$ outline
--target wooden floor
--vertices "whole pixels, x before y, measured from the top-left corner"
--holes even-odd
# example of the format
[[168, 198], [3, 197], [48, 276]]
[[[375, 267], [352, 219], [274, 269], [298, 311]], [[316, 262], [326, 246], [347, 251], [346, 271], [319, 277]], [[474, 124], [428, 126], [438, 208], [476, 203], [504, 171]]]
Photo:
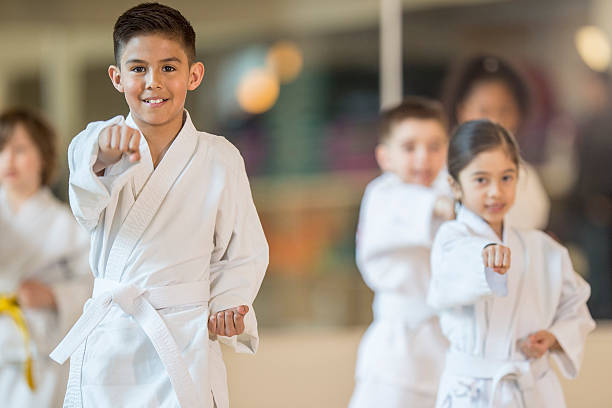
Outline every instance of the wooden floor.
[[[353, 377], [356, 351], [364, 328], [338, 330], [316, 329], [284, 331], [262, 330], [260, 350], [256, 356], [239, 355], [224, 349], [228, 372], [231, 408], [341, 408], [347, 406], [353, 387]], [[612, 323], [601, 323], [588, 340], [582, 371], [578, 379], [570, 381], [562, 379], [568, 408], [612, 408], [612, 351]]]

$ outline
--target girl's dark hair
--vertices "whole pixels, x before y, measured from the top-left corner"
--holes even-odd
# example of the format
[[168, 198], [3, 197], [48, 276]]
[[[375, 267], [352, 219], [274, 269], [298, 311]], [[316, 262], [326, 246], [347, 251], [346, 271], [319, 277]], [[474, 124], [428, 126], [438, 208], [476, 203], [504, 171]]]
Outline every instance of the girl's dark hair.
[[500, 81], [504, 83], [513, 95], [520, 111], [523, 123], [528, 114], [530, 101], [530, 96], [526, 82], [517, 69], [513, 67], [510, 63], [499, 57], [488, 55], [481, 55], [470, 58], [457, 68], [453, 69], [445, 84], [443, 98], [449, 119], [451, 128], [453, 128], [458, 124], [457, 111], [458, 106], [463, 103], [477, 84], [489, 81]]
[[39, 115], [28, 109], [15, 108], [6, 111], [0, 114], [0, 151], [4, 149], [8, 141], [12, 138], [15, 128], [19, 125], [23, 126], [38, 150], [42, 161], [41, 180], [41, 185], [47, 185], [51, 184], [55, 172], [56, 162], [56, 136], [52, 127]]
[[503, 148], [518, 169], [521, 160], [518, 145], [512, 134], [500, 125], [485, 119], [486, 120], [475, 120], [466, 122], [456, 128], [452, 135], [449, 143], [447, 160], [448, 166], [448, 172], [455, 181], [459, 182], [459, 173], [479, 154], [483, 152], [498, 148]]
[[189, 60], [189, 64], [193, 63], [195, 59], [195, 33], [189, 21], [177, 10], [167, 6], [157, 3], [142, 3], [124, 12], [116, 21], [113, 32], [114, 52], [116, 64], [119, 66], [122, 52], [124, 47], [132, 37], [140, 35], [159, 34], [165, 35], [177, 40], [181, 43]]

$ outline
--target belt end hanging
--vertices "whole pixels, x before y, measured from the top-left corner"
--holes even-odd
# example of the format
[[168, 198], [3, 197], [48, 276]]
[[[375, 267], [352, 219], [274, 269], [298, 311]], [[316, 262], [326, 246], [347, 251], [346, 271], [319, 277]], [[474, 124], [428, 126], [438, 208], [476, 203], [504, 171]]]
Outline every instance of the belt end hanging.
[[25, 374], [27, 381], [30, 390], [34, 391], [36, 390], [36, 386], [34, 381], [33, 370], [33, 359], [30, 357], [26, 359], [25, 366]]

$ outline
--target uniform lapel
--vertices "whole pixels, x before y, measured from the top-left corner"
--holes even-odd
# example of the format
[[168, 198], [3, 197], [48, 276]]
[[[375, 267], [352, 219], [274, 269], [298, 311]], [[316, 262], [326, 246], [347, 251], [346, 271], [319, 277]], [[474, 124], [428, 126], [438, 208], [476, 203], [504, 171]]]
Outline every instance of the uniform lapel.
[[[145, 183], [120, 228], [111, 248], [105, 273], [105, 277], [112, 280], [119, 281], [123, 274], [125, 266], [131, 253], [158, 211], [164, 199], [186, 166], [197, 145], [197, 133], [186, 110], [186, 119], [183, 127], [159, 164]], [[126, 121], [132, 128], [136, 126], [130, 115]]]
[[462, 223], [469, 227], [475, 235], [481, 236], [485, 238], [491, 239], [491, 242], [501, 243], [500, 239], [489, 225], [480, 217], [471, 211], [467, 209], [462, 205], [457, 215], [457, 220]]
[[489, 225], [482, 218], [461, 206], [457, 219], [465, 224], [476, 234], [489, 239], [493, 242], [505, 245], [511, 249], [511, 267], [508, 271], [508, 295], [504, 297], [491, 297], [475, 304], [475, 312], [483, 331], [482, 346], [481, 352], [486, 357], [492, 357], [505, 360], [510, 355], [513, 342], [516, 320], [517, 308], [520, 295], [520, 285], [525, 269], [524, 265], [522, 244], [519, 237], [515, 231], [509, 227], [507, 221], [504, 222], [503, 240], [501, 240]]

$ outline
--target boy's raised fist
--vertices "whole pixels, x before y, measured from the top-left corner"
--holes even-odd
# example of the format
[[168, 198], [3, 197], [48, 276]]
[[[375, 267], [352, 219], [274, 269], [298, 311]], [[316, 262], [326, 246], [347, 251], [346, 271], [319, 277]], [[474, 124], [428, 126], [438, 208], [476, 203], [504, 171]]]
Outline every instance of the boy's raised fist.
[[127, 154], [130, 161], [133, 162], [140, 160], [140, 154], [139, 149], [141, 134], [138, 130], [130, 127], [125, 122], [111, 126], [106, 128], [100, 132], [98, 139], [99, 151], [97, 160], [93, 167], [94, 173], [99, 173], [107, 167], [119, 161], [123, 154]]

